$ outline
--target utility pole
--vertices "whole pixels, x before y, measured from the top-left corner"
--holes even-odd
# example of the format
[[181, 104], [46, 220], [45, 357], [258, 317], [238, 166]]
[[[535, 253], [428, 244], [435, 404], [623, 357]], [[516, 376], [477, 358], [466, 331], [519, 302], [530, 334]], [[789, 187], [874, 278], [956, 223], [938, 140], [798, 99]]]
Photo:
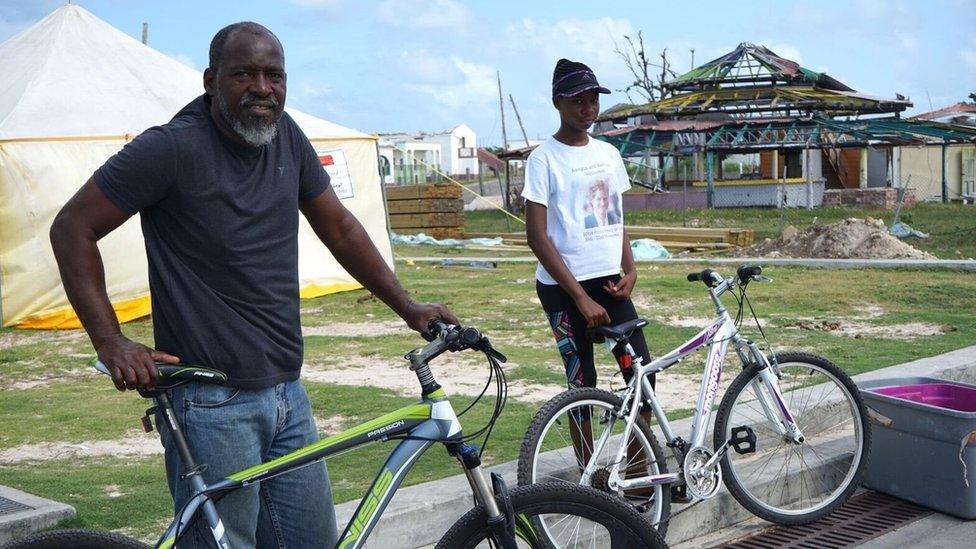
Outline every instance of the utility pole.
[[510, 100], [518, 122], [526, 147], [530, 146], [529, 142], [516, 105], [514, 99], [511, 94], [509, 94]]
[[498, 85], [499, 99], [501, 119], [501, 123], [503, 138], [503, 149], [507, 151], [508, 149], [508, 143], [505, 123], [505, 119], [503, 98], [500, 77], [500, 72], [496, 70], [497, 81]]

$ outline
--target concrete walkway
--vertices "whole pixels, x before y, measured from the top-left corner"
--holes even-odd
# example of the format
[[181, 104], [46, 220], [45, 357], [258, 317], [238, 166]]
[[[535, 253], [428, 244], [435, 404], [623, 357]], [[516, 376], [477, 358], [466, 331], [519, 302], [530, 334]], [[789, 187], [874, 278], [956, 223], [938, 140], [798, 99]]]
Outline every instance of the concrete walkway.
[[[464, 475], [459, 475], [400, 489], [372, 534], [367, 547], [377, 548], [408, 548], [427, 547], [436, 542], [461, 515], [473, 506], [470, 489]], [[696, 505], [672, 519], [667, 539], [669, 543], [680, 548], [713, 547], [770, 525], [753, 517], [732, 499], [724, 489], [714, 498]], [[870, 542], [866, 547], [951, 547], [972, 546], [970, 542], [976, 538], [976, 521], [968, 522], [936, 514]], [[976, 345], [933, 357], [926, 358], [856, 376], [855, 381], [915, 376], [933, 377], [976, 384]], [[58, 519], [73, 516], [73, 509], [62, 505], [40, 524], [31, 512], [6, 525], [0, 516], [0, 542], [54, 524]], [[0, 495], [36, 507], [53, 503], [21, 492], [0, 487]], [[516, 485], [515, 461], [488, 468], [502, 474], [511, 487]], [[337, 511], [340, 526], [346, 524], [359, 504], [355, 501], [339, 505]], [[677, 433], [686, 433], [690, 431], [690, 418], [671, 424]], [[683, 506], [674, 505], [671, 512], [679, 512]]]
[[[434, 544], [458, 517], [472, 507], [471, 492], [464, 475], [456, 476], [400, 489], [369, 539], [368, 546], [376, 548], [399, 547], [412, 548]], [[672, 519], [667, 538], [669, 543], [677, 547], [696, 548], [716, 545], [770, 525], [755, 519], [736, 502], [724, 488], [715, 498], [698, 504]], [[969, 383], [976, 383], [976, 345], [944, 354], [882, 369], [856, 376], [855, 381], [915, 376], [942, 378]], [[502, 474], [511, 487], [516, 485], [516, 463], [510, 462], [488, 469]], [[337, 507], [338, 523], [345, 524], [354, 513], [358, 502], [348, 502]], [[690, 431], [690, 418], [671, 424], [677, 433], [686, 433]], [[976, 539], [976, 522], [973, 523], [972, 539]], [[674, 505], [672, 513], [682, 510], [682, 506]], [[743, 521], [749, 521], [736, 528], [729, 528]]]
[[[879, 260], [857, 259], [778, 258], [740, 258], [718, 257], [679, 257], [670, 259], [638, 261], [642, 264], [658, 263], [663, 264], [694, 264], [729, 265], [756, 264], [764, 266], [772, 265], [830, 269], [939, 269], [976, 271], [976, 260], [927, 260], [905, 259]], [[467, 262], [483, 262], [488, 260], [500, 263], [537, 263], [536, 257], [471, 257], [423, 256], [411, 257], [398, 255], [396, 261], [405, 261], [439, 263], [448, 260], [455, 264]]]

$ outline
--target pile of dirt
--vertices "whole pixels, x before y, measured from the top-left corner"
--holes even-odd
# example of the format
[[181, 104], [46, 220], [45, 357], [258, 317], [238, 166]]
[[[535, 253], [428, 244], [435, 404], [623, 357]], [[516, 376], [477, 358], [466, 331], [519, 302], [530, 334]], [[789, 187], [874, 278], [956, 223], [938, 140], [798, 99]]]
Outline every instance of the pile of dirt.
[[743, 251], [742, 255], [755, 257], [822, 258], [893, 259], [937, 259], [933, 255], [917, 249], [888, 233], [887, 228], [883, 221], [871, 218], [864, 219], [851, 218], [829, 225], [816, 225], [801, 231], [792, 226], [786, 228], [778, 239], [765, 239], [762, 243]]

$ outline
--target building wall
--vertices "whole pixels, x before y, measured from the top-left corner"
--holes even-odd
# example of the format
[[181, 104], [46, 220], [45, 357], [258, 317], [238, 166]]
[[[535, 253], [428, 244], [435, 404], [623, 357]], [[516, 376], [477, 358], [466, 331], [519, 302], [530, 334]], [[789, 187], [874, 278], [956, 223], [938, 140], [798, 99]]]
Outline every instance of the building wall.
[[[920, 200], [941, 200], [942, 194], [942, 146], [922, 146], [920, 147], [901, 147], [901, 175], [902, 185], [916, 189], [916, 194]], [[946, 161], [946, 175], [948, 190], [948, 195], [950, 199], [958, 198], [963, 191], [961, 187], [962, 171], [962, 152], [965, 147], [972, 149], [976, 147], [963, 145], [952, 145], [947, 148]]]
[[464, 175], [469, 168], [471, 175], [478, 175], [479, 165], [476, 157], [472, 158], [459, 158], [459, 151], [461, 144], [461, 139], [464, 138], [464, 147], [477, 148], [475, 131], [465, 125], [461, 124], [448, 133], [431, 134], [422, 136], [420, 140], [426, 142], [440, 145], [442, 157], [442, 170], [451, 175]]

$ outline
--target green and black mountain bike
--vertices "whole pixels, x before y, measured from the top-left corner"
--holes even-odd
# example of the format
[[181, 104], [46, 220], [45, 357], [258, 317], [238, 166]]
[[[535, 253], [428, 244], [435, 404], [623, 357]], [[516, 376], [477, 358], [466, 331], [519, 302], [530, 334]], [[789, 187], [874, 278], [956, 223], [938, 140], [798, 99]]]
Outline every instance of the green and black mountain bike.
[[[189, 381], [223, 384], [227, 377], [219, 371], [185, 365], [159, 365], [160, 378], [155, 390], [140, 390], [141, 395], [154, 401], [175, 441], [184, 466], [184, 476], [193, 488], [192, 496], [154, 546], [163, 549], [178, 546], [181, 537], [197, 519], [206, 521], [219, 548], [230, 548], [215, 503], [235, 490], [281, 475], [344, 450], [377, 441], [400, 440], [387, 459], [339, 539], [338, 548], [361, 548], [404, 478], [422, 454], [438, 441], [460, 462], [478, 505], [463, 515], [440, 540], [436, 548], [515, 547], [561, 547], [662, 548], [667, 546], [648, 522], [624, 501], [587, 487], [560, 483], [540, 484], [508, 490], [502, 478], [492, 472], [489, 482], [482, 470], [479, 450], [468, 442], [491, 431], [504, 406], [507, 388], [500, 364], [506, 360], [477, 329], [432, 323], [430, 343], [405, 355], [423, 390], [420, 402], [398, 410], [265, 463], [255, 465], [207, 486], [174, 418], [167, 390]], [[440, 354], [469, 349], [484, 352], [490, 368], [489, 383], [494, 380], [497, 395], [489, 423], [477, 432], [465, 435], [447, 395], [434, 378], [428, 363]], [[114, 533], [83, 530], [46, 531], [9, 544], [2, 549], [103, 549], [147, 547], [139, 542]], [[99, 363], [95, 367], [107, 374], [107, 368]]]

